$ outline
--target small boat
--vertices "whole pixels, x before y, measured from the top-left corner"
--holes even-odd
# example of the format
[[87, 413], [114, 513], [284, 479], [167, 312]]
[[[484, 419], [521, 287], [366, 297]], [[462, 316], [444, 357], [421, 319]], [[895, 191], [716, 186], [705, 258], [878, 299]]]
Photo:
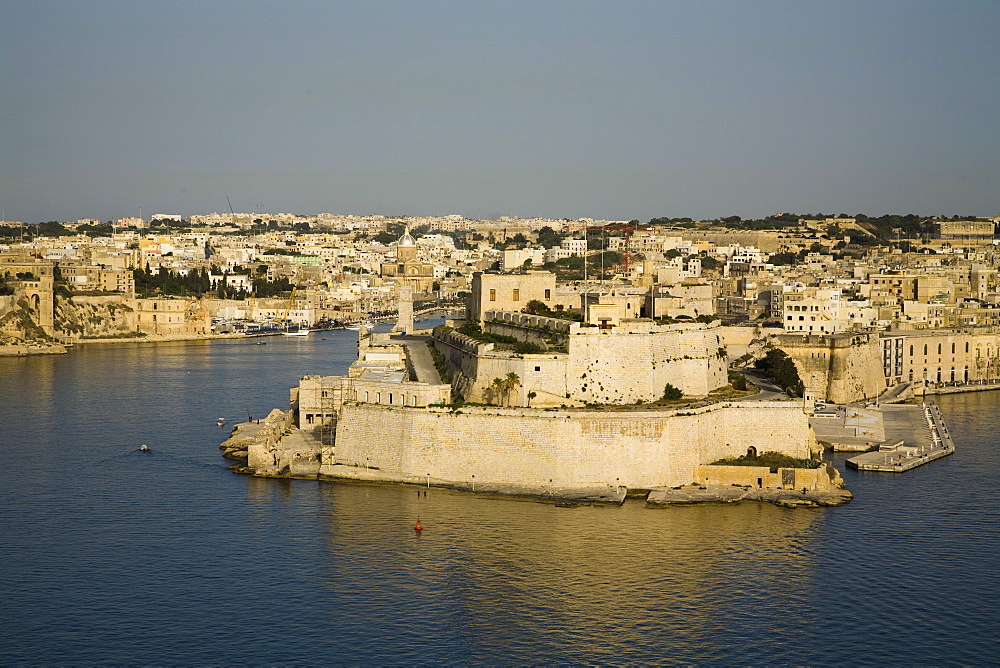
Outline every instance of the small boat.
[[257, 340], [256, 345], [266, 345], [266, 342], [264, 341], [258, 341]]
[[282, 331], [282, 334], [286, 336], [306, 336], [310, 333], [310, 329], [301, 328], [292, 326]]
[[217, 425], [220, 426], [220, 427], [225, 425], [226, 424], [226, 420], [225, 419], [220, 417], [217, 421]]
[[139, 448], [139, 451], [143, 452], [147, 452], [149, 451], [149, 447], [145, 444], [141, 444]]

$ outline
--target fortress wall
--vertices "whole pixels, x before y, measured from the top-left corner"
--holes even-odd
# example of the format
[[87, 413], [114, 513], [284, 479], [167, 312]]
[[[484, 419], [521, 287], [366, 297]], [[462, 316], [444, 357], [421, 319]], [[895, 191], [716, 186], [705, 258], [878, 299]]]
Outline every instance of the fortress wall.
[[340, 464], [377, 467], [385, 476], [409, 478], [415, 482], [429, 478], [435, 482], [469, 483], [474, 475], [476, 482], [535, 487], [541, 489], [624, 485], [634, 488], [685, 485], [697, 479], [697, 466], [720, 458], [742, 455], [752, 446], [759, 451], [776, 450], [797, 457], [809, 456], [810, 435], [807, 419], [797, 404], [789, 402], [757, 402], [713, 407], [676, 415], [647, 411], [607, 413], [474, 408], [453, 412], [443, 410], [364, 405], [345, 405], [338, 425], [335, 459]]
[[865, 334], [838, 334], [831, 336], [811, 336], [783, 335], [776, 337], [776, 344], [792, 358], [807, 391], [816, 398], [838, 403], [852, 402], [877, 397], [884, 388], [884, 370], [882, 365], [881, 348], [877, 336]]
[[844, 403], [878, 397], [885, 386], [881, 352], [877, 337], [872, 337], [867, 344], [856, 346], [852, 348], [834, 349], [829, 391], [831, 402]]
[[703, 395], [727, 383], [725, 360], [716, 354], [722, 343], [713, 330], [694, 329], [633, 336], [625, 335], [605, 336], [596, 331], [571, 337], [568, 374], [568, 390], [574, 398], [597, 403], [633, 403], [637, 400], [649, 401], [661, 398], [666, 383], [671, 383], [688, 395]]
[[461, 378], [452, 380], [466, 401], [487, 402], [491, 400], [489, 388], [494, 378], [504, 378], [510, 371], [518, 375], [521, 385], [517, 393], [510, 398], [510, 405], [526, 405], [528, 392], [546, 393], [549, 397], [565, 397], [568, 402], [632, 404], [638, 400], [654, 401], [662, 397], [665, 385], [669, 382], [689, 396], [701, 396], [728, 383], [724, 359], [717, 354], [723, 343], [714, 328], [683, 327], [666, 331], [634, 333], [613, 332], [607, 335], [596, 328], [587, 328], [569, 337], [569, 354], [520, 355], [493, 351], [493, 344], [479, 344], [468, 337], [452, 332], [438, 338], [436, 347], [448, 360], [450, 366], [460, 372]]

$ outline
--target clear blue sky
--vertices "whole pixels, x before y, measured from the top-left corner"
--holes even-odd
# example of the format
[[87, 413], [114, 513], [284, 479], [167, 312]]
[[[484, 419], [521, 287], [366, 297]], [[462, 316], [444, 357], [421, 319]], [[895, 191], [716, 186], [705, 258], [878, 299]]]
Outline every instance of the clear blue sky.
[[839, 213], [997, 214], [1000, 207], [1000, 1], [754, 1], [632, 2], [403, 1], [0, 0], [0, 206], [8, 219], [32, 222], [172, 213], [188, 214], [227, 210], [227, 194], [238, 211], [367, 213], [493, 217], [504, 215], [647, 220], [659, 216], [760, 216], [780, 211]]

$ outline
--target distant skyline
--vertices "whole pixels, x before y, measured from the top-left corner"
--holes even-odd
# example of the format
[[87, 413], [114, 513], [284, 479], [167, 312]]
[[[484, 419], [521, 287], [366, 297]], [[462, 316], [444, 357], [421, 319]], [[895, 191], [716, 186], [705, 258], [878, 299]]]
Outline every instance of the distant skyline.
[[0, 13], [0, 206], [6, 219], [33, 222], [173, 213], [185, 215], [228, 211], [227, 195], [237, 211], [406, 215], [446, 215], [616, 219], [758, 217], [781, 211], [838, 214], [996, 215], [1000, 210], [1000, 39], [1000, 3], [993, 1], [811, 1], [487, 2], [143, 0], [1, 0]]

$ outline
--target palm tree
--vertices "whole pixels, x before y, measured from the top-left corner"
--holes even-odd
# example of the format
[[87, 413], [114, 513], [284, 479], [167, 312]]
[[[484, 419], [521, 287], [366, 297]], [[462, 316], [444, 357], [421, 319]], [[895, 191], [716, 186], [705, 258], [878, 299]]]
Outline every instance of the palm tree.
[[506, 396], [508, 407], [510, 404], [510, 395], [518, 388], [520, 381], [519, 376], [513, 372], [509, 372], [506, 377], [502, 382], [505, 398]]
[[500, 399], [502, 397], [505, 387], [505, 381], [500, 378], [494, 378], [490, 389], [491, 397], [499, 406], [501, 404]]

